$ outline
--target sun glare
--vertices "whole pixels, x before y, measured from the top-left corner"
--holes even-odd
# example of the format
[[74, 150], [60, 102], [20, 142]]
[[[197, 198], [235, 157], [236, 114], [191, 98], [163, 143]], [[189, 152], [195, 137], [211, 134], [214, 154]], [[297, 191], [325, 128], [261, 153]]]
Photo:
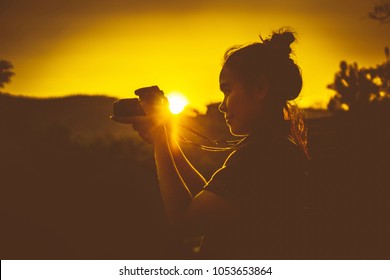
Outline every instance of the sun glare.
[[183, 110], [188, 103], [189, 103], [188, 100], [182, 93], [178, 92], [172, 92], [167, 94], [167, 97], [169, 101], [169, 107], [170, 111], [174, 114], [178, 114], [183, 111]]

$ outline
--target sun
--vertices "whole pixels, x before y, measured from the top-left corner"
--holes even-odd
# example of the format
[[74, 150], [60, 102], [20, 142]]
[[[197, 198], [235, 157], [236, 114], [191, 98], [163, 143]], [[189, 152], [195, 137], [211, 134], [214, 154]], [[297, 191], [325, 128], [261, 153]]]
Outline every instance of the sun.
[[189, 103], [188, 100], [182, 93], [178, 92], [171, 92], [167, 94], [167, 97], [169, 101], [169, 108], [173, 115], [174, 114], [178, 114], [183, 111], [183, 110], [188, 103]]

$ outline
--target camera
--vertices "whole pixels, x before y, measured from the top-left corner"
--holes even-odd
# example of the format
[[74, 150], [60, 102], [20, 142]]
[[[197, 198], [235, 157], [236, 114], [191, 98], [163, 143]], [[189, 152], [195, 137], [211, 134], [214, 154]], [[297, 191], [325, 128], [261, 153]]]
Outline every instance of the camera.
[[120, 99], [114, 102], [113, 107], [113, 114], [112, 119], [121, 122], [130, 122], [128, 121], [121, 121], [121, 119], [134, 117], [145, 116], [145, 113], [141, 105], [139, 100], [142, 99], [152, 103], [159, 98], [163, 97], [164, 95], [163, 91], [160, 90], [158, 86], [151, 86], [149, 87], [145, 87], [135, 90], [135, 94], [140, 98], [130, 98]]

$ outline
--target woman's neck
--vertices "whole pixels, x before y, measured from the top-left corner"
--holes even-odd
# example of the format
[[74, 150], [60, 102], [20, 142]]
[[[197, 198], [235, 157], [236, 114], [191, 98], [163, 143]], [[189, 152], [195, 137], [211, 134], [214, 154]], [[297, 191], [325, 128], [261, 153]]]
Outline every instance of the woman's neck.
[[279, 115], [274, 114], [272, 117], [270, 116], [267, 118], [263, 118], [256, 123], [253, 128], [248, 135], [249, 136], [262, 137], [268, 138], [268, 137], [272, 138], [277, 137], [287, 137], [289, 134], [290, 126], [290, 122], [285, 120], [284, 119], [282, 114], [277, 114]]

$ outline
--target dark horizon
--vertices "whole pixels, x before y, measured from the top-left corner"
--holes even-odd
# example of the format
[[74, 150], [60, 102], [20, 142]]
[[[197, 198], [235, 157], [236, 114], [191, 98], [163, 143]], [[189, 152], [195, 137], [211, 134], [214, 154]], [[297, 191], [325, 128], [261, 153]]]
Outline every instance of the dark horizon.
[[[82, 96], [71, 98], [40, 100], [0, 96], [0, 138], [2, 193], [1, 209], [3, 225], [1, 233], [1, 259], [151, 259], [192, 258], [190, 243], [185, 246], [177, 239], [168, 226], [158, 191], [152, 148], [140, 140], [130, 127], [109, 120], [113, 99]], [[342, 112], [323, 118], [308, 119], [309, 149], [312, 156], [309, 181], [313, 206], [308, 218], [320, 223], [319, 247], [314, 258], [323, 259], [389, 259], [388, 235], [390, 230], [387, 220], [389, 191], [387, 168], [389, 161], [389, 103], [384, 102], [367, 110], [365, 115]], [[223, 162], [226, 154], [205, 152], [188, 144], [182, 147], [194, 163], [208, 178]], [[217, 138], [228, 133], [222, 117], [211, 113], [191, 118], [192, 126]], [[141, 215], [140, 209], [148, 210]]]

